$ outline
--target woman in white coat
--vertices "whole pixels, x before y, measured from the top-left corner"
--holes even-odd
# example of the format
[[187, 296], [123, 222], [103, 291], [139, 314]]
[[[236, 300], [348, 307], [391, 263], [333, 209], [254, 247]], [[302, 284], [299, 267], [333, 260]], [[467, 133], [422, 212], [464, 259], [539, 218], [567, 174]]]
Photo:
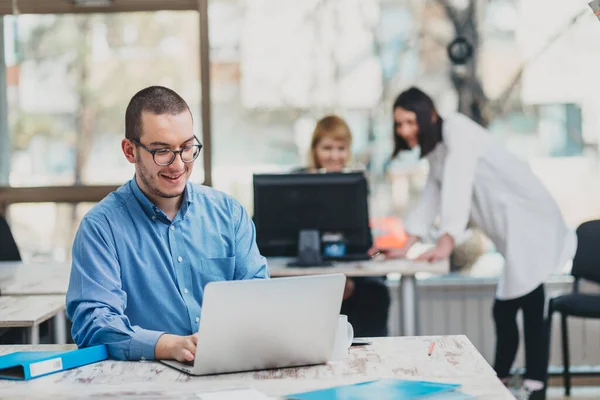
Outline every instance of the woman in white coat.
[[430, 168], [428, 178], [419, 203], [404, 223], [410, 238], [405, 246], [387, 257], [403, 257], [410, 247], [421, 238], [428, 235], [435, 220], [439, 217], [438, 236], [436, 247], [418, 257], [423, 260], [432, 261], [448, 258], [457, 242], [463, 237], [469, 222], [473, 222], [485, 232], [505, 259], [503, 274], [498, 285], [493, 310], [497, 339], [495, 363], [494, 367], [499, 377], [506, 382], [518, 348], [519, 336], [516, 320], [517, 310], [523, 309], [526, 365], [525, 386], [532, 394], [530, 398], [543, 398], [543, 385], [546, 367], [544, 331], [544, 282], [552, 272], [563, 266], [575, 254], [576, 236], [566, 225], [557, 204], [526, 163], [520, 160], [506, 150], [482, 127], [465, 116], [458, 114], [441, 119], [430, 97], [417, 88], [411, 88], [399, 95], [394, 104], [394, 156], [400, 151], [420, 146], [421, 156], [428, 159]]

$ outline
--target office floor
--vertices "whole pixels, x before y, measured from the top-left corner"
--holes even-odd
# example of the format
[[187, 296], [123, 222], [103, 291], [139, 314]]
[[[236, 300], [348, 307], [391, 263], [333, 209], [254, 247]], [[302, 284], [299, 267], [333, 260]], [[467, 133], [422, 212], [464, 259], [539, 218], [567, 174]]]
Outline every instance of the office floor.
[[549, 383], [550, 386], [547, 392], [547, 400], [583, 400], [600, 399], [600, 376], [574, 376], [572, 383], [571, 396], [567, 398], [564, 394], [564, 390], [562, 377], [556, 376], [551, 376]]
[[572, 388], [570, 397], [564, 396], [564, 388], [560, 387], [552, 387], [548, 389], [547, 396], [547, 400], [583, 400], [600, 399], [600, 386], [577, 386]]

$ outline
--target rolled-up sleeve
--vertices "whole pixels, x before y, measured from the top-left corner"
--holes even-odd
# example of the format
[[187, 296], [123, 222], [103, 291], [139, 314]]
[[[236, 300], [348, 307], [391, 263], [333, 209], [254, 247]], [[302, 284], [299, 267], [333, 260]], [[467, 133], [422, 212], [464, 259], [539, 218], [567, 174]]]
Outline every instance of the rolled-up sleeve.
[[266, 258], [261, 255], [256, 242], [256, 232], [254, 224], [241, 204], [236, 199], [231, 199], [232, 203], [231, 205], [234, 224], [235, 238], [235, 257], [236, 263], [235, 268], [234, 279], [238, 280], [247, 279], [265, 279], [270, 277], [268, 268]]
[[120, 265], [117, 257], [113, 238], [107, 224], [86, 216], [81, 223], [73, 243], [72, 267], [67, 297], [67, 314], [73, 323], [72, 334], [75, 343], [80, 347], [87, 347], [106, 343], [111, 357], [122, 360], [154, 359], [154, 348], [162, 332], [143, 329], [138, 326], [132, 326], [124, 311], [127, 305], [127, 295], [122, 288], [120, 274]]

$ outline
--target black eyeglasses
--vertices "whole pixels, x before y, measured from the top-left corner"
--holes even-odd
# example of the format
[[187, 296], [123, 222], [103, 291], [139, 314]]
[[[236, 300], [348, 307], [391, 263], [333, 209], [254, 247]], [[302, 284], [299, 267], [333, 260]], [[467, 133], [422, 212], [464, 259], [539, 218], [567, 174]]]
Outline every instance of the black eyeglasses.
[[199, 142], [199, 141], [195, 135], [194, 138], [198, 143], [193, 145], [186, 146], [179, 150], [174, 150], [166, 148], [158, 149], [154, 150], [150, 149], [137, 140], [131, 138], [131, 141], [151, 154], [152, 154], [153, 160], [158, 166], [167, 166], [173, 163], [178, 153], [184, 163], [190, 163], [197, 159], [203, 146]]

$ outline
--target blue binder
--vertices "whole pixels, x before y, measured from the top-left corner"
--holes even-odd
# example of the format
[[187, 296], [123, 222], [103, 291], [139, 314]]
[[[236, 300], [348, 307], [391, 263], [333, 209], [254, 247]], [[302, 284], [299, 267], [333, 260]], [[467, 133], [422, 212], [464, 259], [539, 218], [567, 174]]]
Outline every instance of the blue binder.
[[365, 400], [369, 399], [388, 400], [406, 400], [417, 399], [428, 396], [433, 396], [432, 399], [437, 395], [450, 392], [460, 387], [461, 385], [419, 381], [388, 379], [379, 380], [359, 383], [351, 385], [340, 386], [326, 389], [289, 395], [285, 396], [286, 399], [295, 400]]
[[67, 351], [60, 351], [16, 352], [0, 356], [0, 379], [19, 380], [27, 380], [69, 369], [108, 359], [108, 353], [105, 344], [92, 347]]

